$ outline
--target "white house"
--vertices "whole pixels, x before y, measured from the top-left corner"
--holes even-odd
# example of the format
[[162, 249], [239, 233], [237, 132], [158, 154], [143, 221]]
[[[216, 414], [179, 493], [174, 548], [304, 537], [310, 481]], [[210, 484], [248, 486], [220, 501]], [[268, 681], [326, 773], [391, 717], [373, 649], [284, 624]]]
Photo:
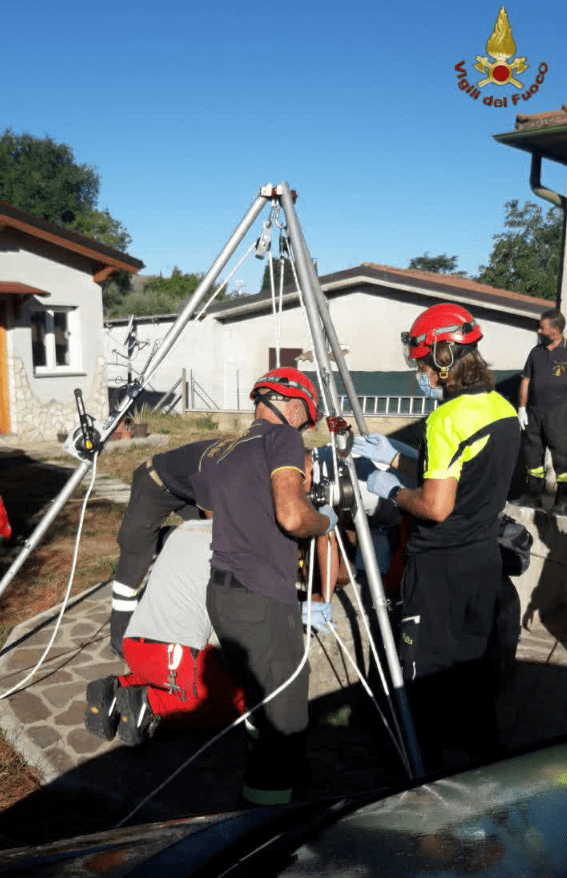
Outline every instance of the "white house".
[[[553, 303], [482, 285], [459, 277], [366, 264], [319, 278], [327, 299], [333, 322], [358, 394], [366, 396], [420, 395], [413, 374], [406, 367], [399, 338], [402, 331], [409, 329], [419, 312], [440, 301], [456, 301], [468, 308], [483, 328], [482, 352], [491, 365], [502, 392], [514, 398], [516, 379], [535, 340], [539, 314]], [[271, 294], [244, 296], [211, 306], [206, 315], [188, 330], [152, 382], [152, 389], [163, 394], [178, 381], [184, 368], [188, 377], [188, 407], [194, 409], [215, 408], [233, 410], [249, 408], [248, 391], [255, 379], [274, 364], [274, 353], [279, 337], [281, 365], [295, 365], [307, 372], [314, 371], [313, 356], [305, 319], [295, 289], [285, 288], [281, 320], [273, 316]], [[164, 338], [177, 315], [162, 315], [136, 319], [137, 346], [131, 364], [135, 372], [142, 371], [150, 350]], [[106, 329], [106, 355], [109, 378], [114, 385], [125, 382], [127, 359], [125, 341], [126, 320], [110, 320]]]
[[0, 202], [0, 430], [5, 442], [14, 437], [30, 440], [53, 439], [58, 431], [70, 429], [77, 421], [74, 388], [81, 388], [87, 412], [97, 418], [105, 418], [108, 411], [107, 380], [105, 370], [101, 284], [119, 270], [135, 273], [144, 267], [142, 262], [93, 240]]

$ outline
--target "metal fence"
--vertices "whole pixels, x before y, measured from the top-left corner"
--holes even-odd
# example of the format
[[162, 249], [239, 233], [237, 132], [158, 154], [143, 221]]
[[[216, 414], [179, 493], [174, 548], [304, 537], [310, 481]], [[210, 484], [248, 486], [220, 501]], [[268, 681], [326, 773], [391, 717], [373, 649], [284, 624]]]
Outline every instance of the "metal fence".
[[[439, 401], [421, 396], [380, 396], [359, 396], [358, 398], [363, 414], [370, 416], [405, 417], [416, 417], [425, 416], [432, 412], [438, 405]], [[341, 414], [352, 414], [350, 402], [347, 396], [339, 396]]]

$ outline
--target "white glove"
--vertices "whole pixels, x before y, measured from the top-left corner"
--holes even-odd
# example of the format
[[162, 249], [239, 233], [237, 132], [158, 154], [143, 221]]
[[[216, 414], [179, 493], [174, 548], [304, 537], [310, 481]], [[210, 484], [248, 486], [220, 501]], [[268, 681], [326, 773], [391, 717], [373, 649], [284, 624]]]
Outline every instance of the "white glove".
[[338, 522], [338, 517], [337, 515], [331, 506], [326, 504], [319, 508], [319, 513], [325, 516], [329, 519], [329, 526], [325, 532], [325, 534], [331, 533], [335, 528]]
[[528, 423], [528, 415], [525, 407], [518, 407], [518, 419], [522, 430], [526, 430], [525, 429]]
[[410, 446], [404, 443], [394, 439], [390, 439], [380, 434], [371, 434], [366, 437], [357, 437], [354, 441], [352, 452], [377, 463], [381, 463], [390, 466], [394, 459], [398, 453], [410, 458], [417, 459], [417, 452]]
[[391, 492], [396, 486], [401, 486], [401, 481], [392, 473], [378, 470], [369, 476], [367, 483], [367, 487], [369, 491], [384, 499], [388, 499]]

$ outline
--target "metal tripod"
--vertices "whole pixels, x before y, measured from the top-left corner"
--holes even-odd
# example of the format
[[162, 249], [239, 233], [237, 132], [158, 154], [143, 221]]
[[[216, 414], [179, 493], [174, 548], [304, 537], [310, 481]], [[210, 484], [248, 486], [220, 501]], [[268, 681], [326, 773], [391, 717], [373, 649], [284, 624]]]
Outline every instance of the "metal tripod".
[[[213, 286], [217, 277], [264, 208], [269, 203], [279, 202], [284, 212], [317, 361], [322, 393], [330, 416], [339, 416], [339, 398], [327, 348], [327, 341], [332, 351], [360, 433], [367, 434], [365, 421], [329, 312], [326, 300], [321, 289], [294, 207], [294, 198], [287, 183], [264, 186], [201, 282], [135, 383], [129, 386], [117, 412], [111, 415], [96, 434], [85, 429], [76, 431], [78, 454], [82, 461], [25, 544], [22, 550], [0, 582], [0, 596], [41, 540], [52, 522], [93, 465], [94, 453], [101, 453], [112, 434], [176, 343], [199, 305]], [[423, 768], [396, 648], [389, 621], [386, 600], [352, 458], [349, 452], [346, 462], [355, 498], [354, 523], [387, 660], [398, 714], [414, 778], [423, 776]]]

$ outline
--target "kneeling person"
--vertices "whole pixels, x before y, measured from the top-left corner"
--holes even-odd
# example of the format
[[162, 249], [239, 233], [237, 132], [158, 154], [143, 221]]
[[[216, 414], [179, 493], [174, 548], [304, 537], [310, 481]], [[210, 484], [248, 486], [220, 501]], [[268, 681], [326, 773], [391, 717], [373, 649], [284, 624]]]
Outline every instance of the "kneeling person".
[[111, 740], [117, 732], [122, 743], [131, 746], [141, 743], [152, 736], [161, 719], [187, 717], [194, 727], [222, 727], [242, 713], [242, 696], [232, 676], [223, 667], [213, 646], [207, 645], [213, 631], [205, 606], [206, 592], [210, 569], [212, 523], [209, 519], [184, 522], [171, 533], [155, 563], [145, 592], [132, 616], [123, 641], [124, 656], [131, 673], [118, 677], [112, 676], [92, 681], [88, 686], [85, 724], [88, 730], [100, 737]]

